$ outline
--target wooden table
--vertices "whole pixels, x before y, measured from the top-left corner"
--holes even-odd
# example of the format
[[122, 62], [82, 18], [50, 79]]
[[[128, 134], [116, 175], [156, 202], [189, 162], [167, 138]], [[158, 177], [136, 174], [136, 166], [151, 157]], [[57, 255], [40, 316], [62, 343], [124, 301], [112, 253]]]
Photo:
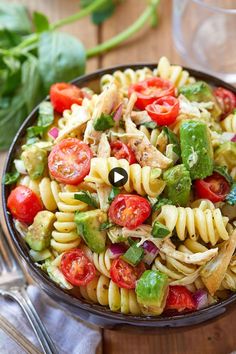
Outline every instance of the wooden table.
[[[164, 333], [160, 333], [155, 335], [143, 334], [131, 334], [123, 332], [122, 333], [108, 330], [103, 330], [103, 341], [101, 345], [100, 352], [107, 354], [152, 354], [156, 353], [161, 354], [228, 354], [236, 348], [236, 337], [235, 333], [236, 323], [236, 308], [231, 314], [217, 320], [211, 324], [189, 330], [184, 329], [180, 332], [176, 333], [169, 329]], [[90, 60], [87, 66], [87, 73], [99, 68], [106, 67], [118, 64], [131, 63], [146, 61], [155, 62], [160, 56], [165, 55], [173, 62], [181, 64], [181, 60], [176, 52], [172, 41], [171, 30], [171, 0], [162, 0], [160, 11], [160, 23], [158, 28], [150, 30], [143, 30], [131, 40], [125, 45], [116, 50], [98, 58]], [[145, 0], [126, 0], [117, 10], [115, 15], [100, 27], [96, 27], [90, 23], [89, 19], [85, 19], [77, 23], [67, 26], [63, 30], [79, 37], [85, 45], [88, 48], [109, 38], [117, 33], [134, 21], [144, 8], [145, 4]], [[39, 1], [31, 0], [9, 0], [7, 1], [23, 3], [28, 6], [30, 10], [36, 10], [46, 13], [52, 21], [69, 15], [73, 13], [77, 10], [79, 1], [75, 0], [43, 0]], [[2, 167], [5, 155], [2, 153], [0, 156], [0, 168]]]

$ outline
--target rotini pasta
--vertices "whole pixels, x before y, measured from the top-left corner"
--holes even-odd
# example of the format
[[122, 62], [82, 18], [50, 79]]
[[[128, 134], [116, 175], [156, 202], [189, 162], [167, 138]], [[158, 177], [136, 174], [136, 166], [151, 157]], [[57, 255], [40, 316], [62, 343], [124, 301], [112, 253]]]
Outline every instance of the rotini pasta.
[[223, 130], [223, 131], [228, 132], [236, 133], [236, 114], [234, 113], [231, 114], [226, 117], [226, 118], [221, 121], [221, 126]]
[[137, 300], [135, 292], [131, 290], [120, 288], [111, 280], [107, 277], [105, 275], [101, 275], [93, 280], [85, 287], [80, 286], [80, 290], [82, 297], [86, 299], [104, 306], [109, 306], [110, 310], [115, 312], [120, 311], [125, 314], [141, 315], [141, 310]]
[[128, 192], [136, 191], [138, 194], [143, 195], [147, 194], [151, 197], [156, 197], [162, 192], [165, 187], [165, 182], [157, 178], [156, 173], [154, 179], [152, 176], [152, 169], [148, 166], [142, 167], [138, 164], [129, 165], [128, 161], [124, 159], [117, 160], [116, 158], [112, 157], [107, 159], [99, 158], [93, 158], [91, 161], [91, 165], [90, 174], [84, 179], [88, 182], [100, 183], [100, 184], [104, 183], [108, 185], [111, 185], [108, 178], [109, 173], [113, 168], [117, 167], [121, 167], [127, 172], [128, 176], [128, 182], [124, 185], [124, 189]]
[[180, 240], [184, 240], [188, 235], [191, 239], [196, 240], [200, 237], [205, 243], [209, 242], [213, 245], [215, 245], [219, 239], [226, 240], [230, 237], [226, 228], [228, 222], [228, 218], [222, 215], [220, 209], [216, 209], [212, 210], [209, 209], [203, 210], [199, 208], [193, 208], [195, 209], [187, 208], [177, 207], [170, 205], [163, 206], [160, 214], [156, 219], [164, 224], [165, 224], [172, 234], [174, 228], [176, 233]]

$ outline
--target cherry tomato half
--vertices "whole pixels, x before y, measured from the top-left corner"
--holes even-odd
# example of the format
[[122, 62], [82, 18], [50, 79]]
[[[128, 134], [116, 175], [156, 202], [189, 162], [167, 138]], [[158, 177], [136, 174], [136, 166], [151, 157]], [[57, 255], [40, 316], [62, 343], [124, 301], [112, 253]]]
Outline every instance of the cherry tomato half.
[[196, 304], [193, 298], [192, 294], [186, 287], [182, 286], [176, 286], [170, 286], [165, 309], [168, 310], [176, 310], [180, 311], [187, 310], [196, 310]]
[[204, 179], [200, 179], [195, 181], [195, 185], [197, 196], [200, 198], [208, 199], [214, 203], [219, 202], [224, 200], [226, 196], [230, 191], [230, 186], [226, 179], [218, 173], [214, 172], [211, 176], [207, 177]]
[[81, 105], [84, 97], [84, 95], [80, 88], [72, 84], [66, 83], [56, 83], [51, 86], [50, 91], [50, 99], [53, 106], [55, 110], [59, 113], [63, 113], [64, 110], [69, 109], [70, 109], [72, 104], [76, 104]]
[[117, 224], [121, 226], [127, 227], [129, 229], [134, 229], [140, 225], [150, 216], [151, 212], [151, 207], [147, 199], [137, 195], [127, 194], [118, 194], [115, 198], [111, 204], [109, 210], [109, 216], [110, 220]]
[[150, 104], [159, 98], [165, 96], [174, 96], [175, 94], [175, 90], [174, 86], [170, 81], [159, 78], [155, 77], [157, 78], [153, 78], [147, 79], [138, 83], [131, 85], [129, 89], [129, 95], [130, 95], [134, 92], [135, 92], [137, 96], [137, 100], [135, 104], [136, 107], [141, 110], [144, 110], [146, 106]]
[[43, 206], [41, 201], [37, 195], [29, 188], [25, 186], [20, 185], [12, 190], [9, 196], [7, 201], [7, 205], [13, 217], [20, 221], [28, 224], [32, 224], [34, 219], [38, 212], [43, 210]]
[[231, 113], [236, 106], [236, 95], [232, 92], [228, 90], [221, 87], [219, 87], [214, 90], [214, 93], [217, 99], [218, 100], [223, 111], [223, 117], [224, 117]]
[[87, 285], [90, 281], [94, 279], [96, 275], [96, 270], [93, 264], [81, 249], [73, 249], [64, 253], [61, 260], [60, 268], [63, 274], [68, 282], [75, 286], [83, 286]]
[[151, 118], [159, 125], [169, 125], [173, 123], [176, 119], [178, 115], [179, 111], [179, 102], [177, 98], [170, 96], [166, 96], [158, 99], [146, 107], [146, 110]]
[[139, 263], [138, 265], [134, 267], [130, 265], [120, 258], [113, 260], [110, 271], [111, 278], [113, 282], [117, 284], [119, 287], [129, 289], [134, 289], [136, 284], [136, 281], [141, 277], [142, 273], [146, 270], [145, 266], [143, 262]]
[[114, 141], [116, 142], [111, 142], [110, 147], [111, 145], [112, 152], [112, 156], [113, 156], [119, 160], [120, 159], [126, 159], [129, 163], [130, 165], [136, 163], [137, 161], [134, 153], [129, 146], [125, 144], [120, 141]]
[[48, 158], [48, 165], [50, 173], [56, 180], [63, 183], [72, 185], [76, 185], [83, 181], [83, 180], [90, 170], [90, 162], [92, 157], [92, 153], [88, 145], [75, 138], [70, 138], [62, 140], [59, 144], [54, 146]]

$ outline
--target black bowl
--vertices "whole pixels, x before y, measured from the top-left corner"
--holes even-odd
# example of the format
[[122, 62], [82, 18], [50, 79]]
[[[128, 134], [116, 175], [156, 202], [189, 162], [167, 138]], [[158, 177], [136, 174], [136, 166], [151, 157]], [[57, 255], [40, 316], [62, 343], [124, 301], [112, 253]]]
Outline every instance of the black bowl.
[[[107, 308], [96, 304], [91, 304], [85, 300], [79, 299], [68, 291], [64, 290], [58, 286], [42, 271], [34, 264], [29, 255], [29, 249], [15, 227], [11, 216], [7, 211], [6, 201], [10, 192], [10, 187], [3, 185], [2, 192], [3, 210], [8, 230], [25, 267], [35, 281], [50, 297], [73, 314], [87, 321], [98, 325], [104, 327], [113, 329], [118, 328], [129, 327], [146, 329], [175, 328], [199, 324], [207, 321], [225, 313], [236, 302], [236, 294], [230, 296], [229, 298], [207, 308], [194, 312], [177, 315], [173, 317], [168, 316], [152, 317], [142, 316], [124, 315], [120, 313], [114, 313]], [[99, 79], [105, 74], [110, 74], [117, 70], [123, 70], [130, 68], [136, 70], [146, 66], [153, 70], [157, 64], [147, 64], [143, 64], [118, 66], [103, 70], [100, 70], [88, 75], [83, 75], [72, 82], [80, 87], [87, 86], [97, 91], [99, 90]], [[21, 141], [26, 132], [26, 128], [34, 124], [38, 114], [38, 107], [36, 107], [21, 126], [10, 148], [4, 170], [4, 174], [10, 171], [13, 160], [17, 150], [21, 144]], [[203, 80], [214, 86], [221, 86], [232, 91], [236, 94], [236, 89], [230, 85], [214, 77], [204, 73], [186, 68], [190, 74], [198, 79]]]

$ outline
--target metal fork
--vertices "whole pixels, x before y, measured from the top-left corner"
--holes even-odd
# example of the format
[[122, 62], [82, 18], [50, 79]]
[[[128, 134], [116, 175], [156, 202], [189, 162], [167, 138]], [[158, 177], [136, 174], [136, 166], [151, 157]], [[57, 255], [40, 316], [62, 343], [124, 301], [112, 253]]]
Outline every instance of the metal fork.
[[41, 346], [43, 353], [48, 354], [57, 354], [58, 352], [47, 331], [37, 313], [27, 293], [26, 288], [27, 286], [25, 277], [21, 268], [17, 260], [13, 254], [11, 250], [7, 240], [0, 225], [0, 295], [6, 296], [11, 298], [18, 302], [28, 319]]

